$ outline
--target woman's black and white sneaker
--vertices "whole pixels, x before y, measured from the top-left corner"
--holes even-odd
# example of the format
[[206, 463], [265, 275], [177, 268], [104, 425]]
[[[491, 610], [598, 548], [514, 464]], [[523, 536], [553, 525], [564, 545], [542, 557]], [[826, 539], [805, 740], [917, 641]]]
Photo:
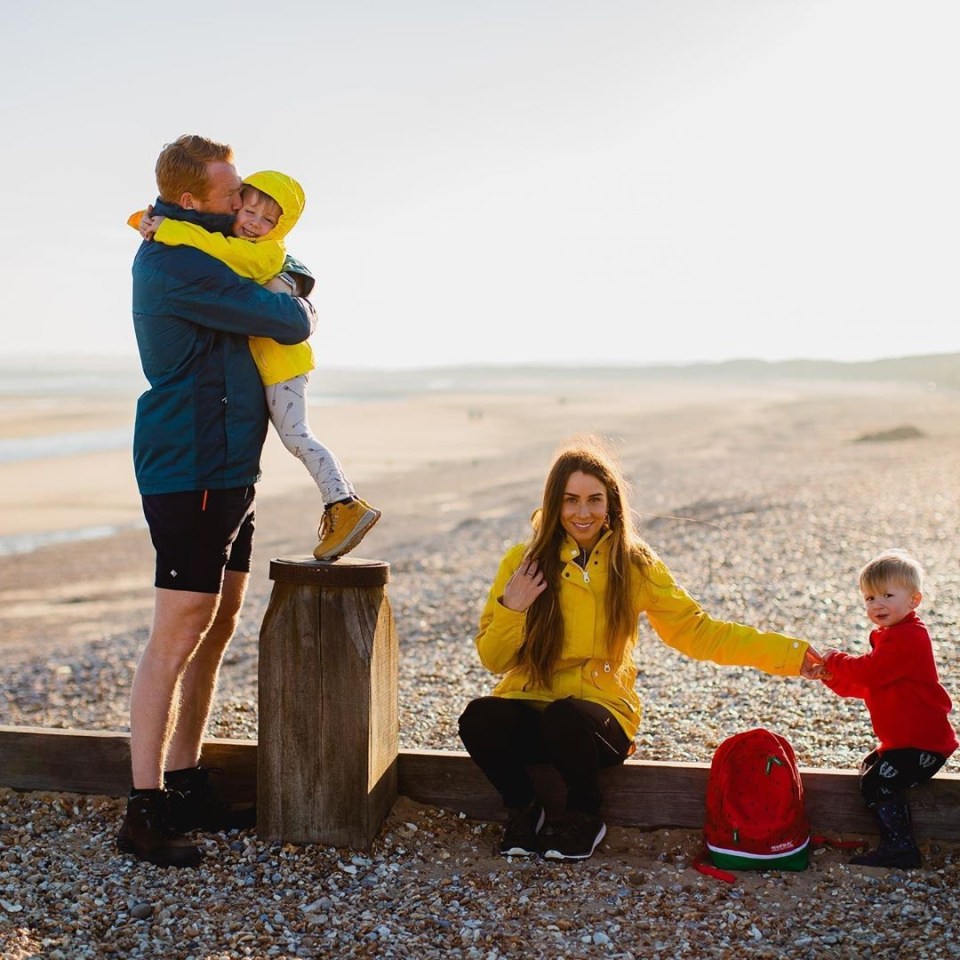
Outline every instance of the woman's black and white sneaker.
[[500, 847], [500, 854], [504, 856], [531, 856], [539, 854], [540, 850], [538, 838], [538, 834], [544, 823], [545, 813], [541, 804], [535, 800], [525, 807], [509, 809], [508, 817]]
[[606, 834], [606, 825], [600, 816], [572, 810], [566, 816], [563, 822], [556, 827], [552, 835], [544, 844], [544, 858], [554, 860], [576, 860], [589, 858]]

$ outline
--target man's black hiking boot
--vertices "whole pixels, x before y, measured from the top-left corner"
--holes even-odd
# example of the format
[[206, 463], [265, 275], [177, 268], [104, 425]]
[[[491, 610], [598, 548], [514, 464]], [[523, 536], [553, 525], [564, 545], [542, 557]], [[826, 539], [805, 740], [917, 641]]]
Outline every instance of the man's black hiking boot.
[[170, 824], [166, 790], [158, 789], [131, 793], [128, 799], [126, 813], [117, 838], [117, 846], [122, 852], [131, 854], [138, 859], [163, 867], [190, 868], [197, 867], [203, 859], [203, 853], [200, 848], [178, 837]]

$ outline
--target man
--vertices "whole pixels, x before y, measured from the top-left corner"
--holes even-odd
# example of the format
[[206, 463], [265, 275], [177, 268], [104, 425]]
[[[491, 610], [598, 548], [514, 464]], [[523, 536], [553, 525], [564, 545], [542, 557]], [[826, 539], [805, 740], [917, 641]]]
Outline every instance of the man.
[[[216, 801], [199, 754], [223, 655], [236, 627], [249, 574], [255, 518], [254, 486], [260, 475], [259, 460], [268, 422], [262, 383], [246, 342], [249, 335], [265, 336], [287, 344], [302, 342], [314, 331], [316, 315], [308, 300], [275, 292], [289, 289], [283, 281], [264, 287], [236, 275], [223, 263], [191, 247], [143, 242], [133, 264], [133, 318], [143, 371], [150, 385], [137, 404], [133, 463], [156, 555], [155, 604], [153, 627], [136, 670], [131, 695], [130, 739], [133, 783], [117, 846], [141, 859], [164, 866], [192, 867], [203, 859], [200, 848], [177, 836], [192, 829], [252, 825], [252, 811], [238, 811]], [[159, 194], [154, 213], [195, 223], [211, 231], [227, 232], [240, 205], [240, 182], [229, 146], [189, 134], [164, 147], [155, 168]]]

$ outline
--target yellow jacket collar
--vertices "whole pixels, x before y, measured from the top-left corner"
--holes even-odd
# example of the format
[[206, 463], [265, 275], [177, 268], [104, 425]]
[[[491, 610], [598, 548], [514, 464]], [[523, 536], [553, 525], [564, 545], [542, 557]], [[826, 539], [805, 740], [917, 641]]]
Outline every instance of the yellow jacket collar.
[[[580, 554], [581, 549], [573, 537], [568, 534], [566, 534], [560, 552], [561, 559], [568, 562], [577, 558]], [[603, 543], [612, 536], [612, 531], [608, 529], [604, 531], [593, 548], [594, 551]]]

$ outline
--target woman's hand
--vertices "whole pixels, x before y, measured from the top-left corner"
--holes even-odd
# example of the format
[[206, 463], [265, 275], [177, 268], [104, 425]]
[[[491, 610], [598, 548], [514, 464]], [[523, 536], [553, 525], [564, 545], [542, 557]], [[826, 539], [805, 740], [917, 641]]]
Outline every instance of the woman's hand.
[[822, 655], [822, 664], [818, 678], [821, 680], [831, 680], [834, 678], [832, 672], [829, 670], [827, 665], [829, 660], [832, 655], [838, 652], [837, 650], [830, 648], [825, 651]]
[[536, 561], [532, 559], [525, 559], [507, 583], [501, 601], [504, 606], [517, 612], [525, 612], [546, 588], [547, 584], [542, 572], [538, 568]]
[[805, 652], [800, 671], [801, 676], [807, 679], [815, 680], [829, 677], [825, 670], [823, 657], [813, 646], [809, 646]]

